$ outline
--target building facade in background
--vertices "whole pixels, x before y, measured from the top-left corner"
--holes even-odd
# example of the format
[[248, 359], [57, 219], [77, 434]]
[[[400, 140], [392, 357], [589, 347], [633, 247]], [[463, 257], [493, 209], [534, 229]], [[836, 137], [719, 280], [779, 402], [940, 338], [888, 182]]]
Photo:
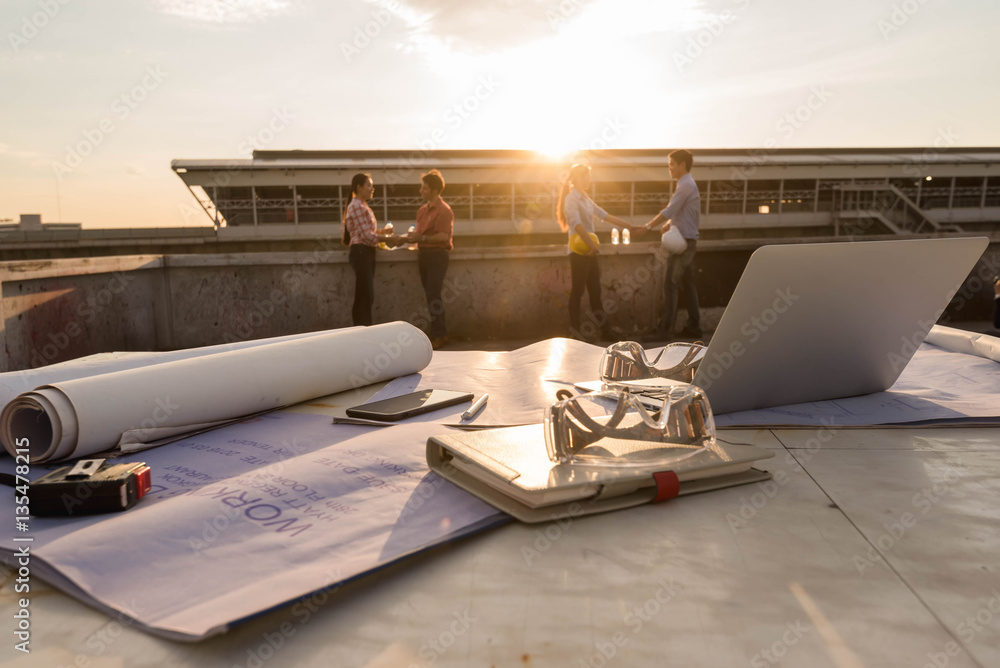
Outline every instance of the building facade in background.
[[[788, 236], [852, 236], [978, 232], [995, 228], [1000, 219], [1000, 148], [916, 148], [912, 149], [853, 149], [695, 150], [694, 174], [702, 193], [702, 233], [709, 239]], [[558, 231], [554, 217], [555, 196], [569, 166], [528, 151], [257, 151], [250, 160], [174, 160], [172, 166], [222, 235], [251, 236], [262, 231], [317, 232], [324, 226], [339, 225], [352, 175], [359, 171], [371, 172], [377, 187], [370, 203], [382, 226], [389, 220], [400, 230], [413, 223], [420, 204], [418, 176], [429, 168], [439, 168], [448, 178], [446, 195], [456, 214], [456, 236], [501, 239], [506, 243], [540, 243]], [[595, 167], [591, 197], [608, 212], [636, 223], [646, 221], [662, 209], [673, 191], [666, 163], [669, 150], [625, 150], [593, 151], [577, 158]]]

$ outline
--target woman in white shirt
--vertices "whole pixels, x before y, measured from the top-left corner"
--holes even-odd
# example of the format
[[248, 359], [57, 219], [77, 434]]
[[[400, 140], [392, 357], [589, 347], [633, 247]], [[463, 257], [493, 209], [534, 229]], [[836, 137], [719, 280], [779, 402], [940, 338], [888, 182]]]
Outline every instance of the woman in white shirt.
[[580, 302], [585, 288], [587, 292], [591, 309], [591, 318], [601, 329], [601, 339], [612, 340], [607, 321], [607, 314], [603, 309], [601, 298], [600, 273], [597, 256], [599, 252], [598, 244], [590, 235], [594, 233], [594, 217], [598, 218], [614, 226], [638, 230], [641, 226], [634, 226], [615, 216], [609, 214], [593, 202], [586, 193], [591, 183], [591, 168], [584, 164], [576, 164], [570, 169], [569, 176], [563, 184], [557, 202], [557, 219], [563, 231], [567, 232], [571, 241], [575, 233], [584, 244], [571, 243], [569, 249], [572, 284], [569, 303], [571, 334], [576, 339], [590, 338], [581, 334]]

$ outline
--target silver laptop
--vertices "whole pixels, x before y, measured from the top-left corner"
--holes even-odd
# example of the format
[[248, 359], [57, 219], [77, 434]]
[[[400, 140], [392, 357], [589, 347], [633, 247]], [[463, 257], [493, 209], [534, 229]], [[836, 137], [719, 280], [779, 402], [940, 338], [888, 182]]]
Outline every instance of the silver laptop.
[[692, 383], [705, 389], [715, 414], [866, 394], [889, 389], [989, 245], [986, 237], [764, 246], [753, 253], [700, 364]]

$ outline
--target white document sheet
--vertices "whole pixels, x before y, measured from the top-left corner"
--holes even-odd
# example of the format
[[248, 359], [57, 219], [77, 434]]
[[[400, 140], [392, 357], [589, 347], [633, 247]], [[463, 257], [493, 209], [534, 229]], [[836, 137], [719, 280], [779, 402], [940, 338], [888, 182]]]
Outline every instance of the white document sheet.
[[886, 391], [861, 396], [716, 415], [716, 424], [720, 427], [755, 426], [822, 426], [853, 427], [898, 425], [915, 426], [994, 424], [1000, 421], [1000, 363], [988, 355], [994, 354], [1000, 341], [992, 337], [935, 325], [927, 339], [937, 344], [923, 343], [892, 387]]
[[[718, 415], [714, 416], [718, 427], [762, 426], [833, 426], [850, 427], [902, 425], [993, 424], [1000, 421], [1000, 343], [996, 338], [935, 325], [924, 344], [917, 351], [895, 384], [888, 391], [861, 396]], [[372, 401], [422, 389], [437, 388], [491, 394], [487, 407], [471, 421], [459, 420], [465, 404], [405, 420], [475, 428], [541, 423], [543, 408], [554, 402], [557, 389], [599, 383], [599, 361], [604, 348], [568, 339], [551, 339], [508, 352], [464, 351], [437, 351], [429, 366], [418, 374], [395, 378], [371, 398]]]
[[575, 380], [596, 378], [599, 373], [599, 363], [605, 347], [563, 338], [553, 338], [510, 351], [436, 351], [430, 364], [418, 374], [396, 378], [374, 395], [370, 401], [397, 396], [421, 389], [442, 389], [474, 393], [477, 398], [484, 393], [490, 394], [487, 406], [471, 420], [461, 421], [460, 416], [471, 404], [461, 404], [407, 419], [405, 423], [428, 422], [472, 428], [483, 428], [542, 423], [542, 410], [556, 401], [555, 393], [560, 389], [571, 389]]
[[116, 448], [127, 453], [157, 445], [174, 436], [202, 430], [228, 421], [418, 371], [429, 363], [432, 353], [429, 340], [420, 330], [402, 321], [361, 328], [348, 328], [300, 338], [53, 383], [25, 393], [8, 403], [0, 416], [0, 436], [11, 454], [17, 439], [29, 439], [33, 463], [83, 456]]
[[[427, 470], [425, 455], [426, 438], [442, 430], [437, 425], [403, 425], [387, 430], [330, 424], [329, 416], [281, 410], [117, 461], [145, 461], [152, 469], [152, 491], [133, 508], [125, 512], [77, 518], [28, 518], [30, 543], [3, 542], [0, 553], [13, 564], [13, 546], [30, 545], [32, 572], [89, 604], [134, 618], [146, 630], [177, 639], [194, 640], [225, 631], [232, 623], [347, 580], [424, 549], [507, 520], [506, 516]], [[0, 495], [0, 512], [14, 518], [14, 494]], [[13, 472], [13, 460], [5, 459], [0, 469]], [[34, 478], [46, 472], [34, 467]]]

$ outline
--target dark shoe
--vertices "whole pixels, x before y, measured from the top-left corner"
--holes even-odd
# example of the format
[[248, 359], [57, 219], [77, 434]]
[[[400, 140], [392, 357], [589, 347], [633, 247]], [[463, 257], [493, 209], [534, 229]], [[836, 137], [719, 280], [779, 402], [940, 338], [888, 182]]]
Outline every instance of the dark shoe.
[[639, 343], [648, 344], [662, 344], [670, 341], [670, 336], [666, 331], [660, 330], [656, 330], [642, 337], [638, 341]]
[[432, 350], [438, 350], [448, 344], [450, 340], [447, 334], [439, 337], [431, 337]]
[[679, 336], [687, 338], [700, 338], [703, 336], [702, 331], [699, 327], [686, 326], [679, 332]]

